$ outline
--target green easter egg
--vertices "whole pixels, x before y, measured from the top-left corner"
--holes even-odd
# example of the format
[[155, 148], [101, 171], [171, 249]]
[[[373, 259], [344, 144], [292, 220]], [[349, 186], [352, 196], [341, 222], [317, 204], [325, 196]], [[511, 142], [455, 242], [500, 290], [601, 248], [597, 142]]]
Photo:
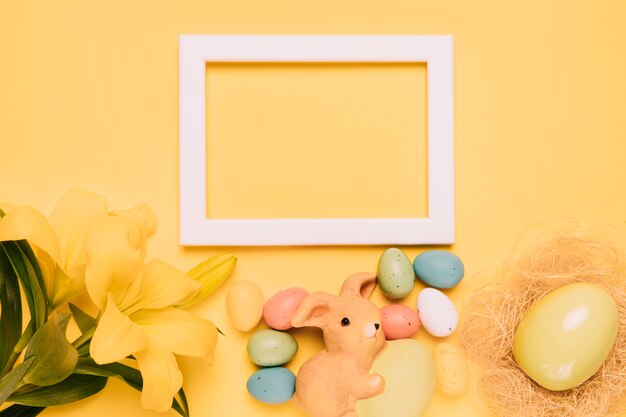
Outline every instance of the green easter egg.
[[374, 361], [371, 372], [381, 374], [385, 380], [385, 387], [382, 394], [357, 402], [357, 413], [359, 417], [419, 417], [423, 414], [431, 400], [435, 390], [436, 382], [436, 370], [433, 358], [428, 348], [422, 343], [412, 339], [401, 339], [388, 342], [388, 346]]
[[249, 357], [252, 362], [260, 366], [269, 367], [281, 365], [290, 361], [295, 355], [298, 349], [298, 345], [295, 339], [288, 333], [268, 329], [255, 332], [248, 341], [247, 348], [247, 352]]
[[411, 261], [402, 250], [395, 248], [389, 248], [383, 252], [379, 260], [378, 266], [377, 279], [379, 286], [385, 295], [393, 299], [400, 299], [409, 295], [413, 288], [415, 283], [415, 275]]

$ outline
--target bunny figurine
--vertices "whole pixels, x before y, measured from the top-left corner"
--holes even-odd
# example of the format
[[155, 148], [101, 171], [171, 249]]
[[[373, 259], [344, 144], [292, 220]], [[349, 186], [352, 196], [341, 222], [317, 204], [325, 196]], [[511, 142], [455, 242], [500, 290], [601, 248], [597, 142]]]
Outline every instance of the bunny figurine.
[[312, 293], [306, 297], [292, 318], [293, 327], [314, 326], [322, 329], [326, 348], [315, 355], [303, 364], [297, 376], [295, 393], [298, 403], [313, 417], [358, 417], [356, 411], [356, 401], [380, 394], [384, 388], [384, 378], [378, 374], [370, 374], [370, 368], [375, 358], [387, 345], [381, 326], [381, 318], [378, 308], [368, 300], [376, 285], [376, 273], [356, 273], [347, 278], [342, 286], [339, 297], [322, 292]]

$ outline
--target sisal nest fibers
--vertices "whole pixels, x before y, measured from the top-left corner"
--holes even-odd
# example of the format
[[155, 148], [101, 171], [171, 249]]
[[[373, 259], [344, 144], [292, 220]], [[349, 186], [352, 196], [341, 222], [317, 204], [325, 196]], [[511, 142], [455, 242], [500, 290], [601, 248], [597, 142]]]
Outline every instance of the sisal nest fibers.
[[[482, 405], [501, 417], [585, 417], [618, 416], [623, 409], [624, 394], [626, 390], [626, 260], [621, 249], [601, 239], [586, 235], [567, 235], [556, 237], [532, 249], [518, 261], [502, 268], [485, 284], [473, 292], [466, 309], [467, 313], [461, 332], [461, 340], [470, 358], [483, 370], [475, 386], [476, 395]], [[612, 352], [599, 371], [585, 382], [569, 390], [556, 392], [543, 388], [530, 379], [516, 364], [513, 358], [513, 339], [517, 328], [525, 314], [531, 306], [549, 292], [564, 285], [579, 282], [593, 283], [605, 289], [613, 295], [619, 310], [619, 324], [617, 338]]]

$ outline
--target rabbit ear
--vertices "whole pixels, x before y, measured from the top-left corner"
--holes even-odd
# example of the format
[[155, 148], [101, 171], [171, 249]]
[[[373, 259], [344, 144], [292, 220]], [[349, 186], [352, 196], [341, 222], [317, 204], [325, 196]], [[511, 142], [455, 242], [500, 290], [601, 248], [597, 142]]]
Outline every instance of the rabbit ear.
[[359, 295], [365, 298], [369, 298], [376, 286], [377, 282], [375, 273], [367, 272], [361, 272], [350, 275], [344, 282], [339, 295]]
[[334, 297], [329, 294], [321, 292], [312, 293], [305, 298], [294, 314], [291, 321], [293, 327], [300, 327], [309, 326], [321, 328], [325, 322], [325, 318], [324, 318], [330, 309], [329, 303]]

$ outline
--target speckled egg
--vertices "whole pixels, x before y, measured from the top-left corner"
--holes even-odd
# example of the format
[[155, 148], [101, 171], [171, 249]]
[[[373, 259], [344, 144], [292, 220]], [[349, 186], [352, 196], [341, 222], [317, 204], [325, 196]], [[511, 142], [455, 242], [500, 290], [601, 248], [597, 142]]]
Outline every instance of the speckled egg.
[[248, 340], [247, 351], [249, 357], [252, 362], [260, 366], [268, 367], [280, 365], [287, 363], [294, 357], [298, 349], [298, 345], [295, 339], [288, 333], [268, 329], [255, 332]]
[[256, 400], [270, 404], [277, 404], [286, 402], [292, 398], [295, 391], [295, 385], [296, 377], [289, 369], [282, 367], [274, 367], [261, 369], [252, 374], [247, 382], [247, 390]]
[[277, 330], [286, 330], [292, 328], [291, 321], [293, 315], [304, 299], [308, 294], [308, 290], [298, 287], [293, 287], [280, 291], [275, 294], [268, 300], [263, 309], [263, 317], [267, 325]]
[[415, 274], [410, 260], [402, 250], [395, 248], [389, 248], [383, 252], [378, 262], [377, 280], [380, 287], [384, 294], [390, 298], [395, 299], [400, 299], [409, 295], [413, 288], [415, 283]]
[[433, 288], [426, 288], [419, 292], [417, 300], [417, 310], [422, 324], [425, 330], [432, 335], [438, 337], [446, 337], [453, 333], [458, 324], [458, 315], [454, 305], [450, 299], [442, 292]]
[[262, 317], [264, 301], [262, 291], [256, 283], [248, 280], [241, 280], [235, 282], [229, 289], [226, 302], [228, 314], [231, 322], [236, 329], [243, 332], [249, 331], [256, 327]]
[[420, 325], [420, 321], [417, 312], [401, 304], [391, 304], [380, 309], [382, 329], [387, 340], [393, 340], [397, 339], [410, 338], [415, 335]]
[[437, 377], [437, 386], [439, 390], [449, 395], [458, 395], [464, 393], [468, 388], [470, 380], [470, 373], [467, 360], [462, 350], [449, 343], [439, 343], [433, 351], [433, 358], [435, 365]]
[[423, 282], [432, 287], [445, 289], [454, 287], [460, 282], [464, 275], [464, 266], [460, 258], [451, 252], [439, 250], [431, 250], [423, 253], [417, 256], [414, 261], [413, 266], [416, 276]]

